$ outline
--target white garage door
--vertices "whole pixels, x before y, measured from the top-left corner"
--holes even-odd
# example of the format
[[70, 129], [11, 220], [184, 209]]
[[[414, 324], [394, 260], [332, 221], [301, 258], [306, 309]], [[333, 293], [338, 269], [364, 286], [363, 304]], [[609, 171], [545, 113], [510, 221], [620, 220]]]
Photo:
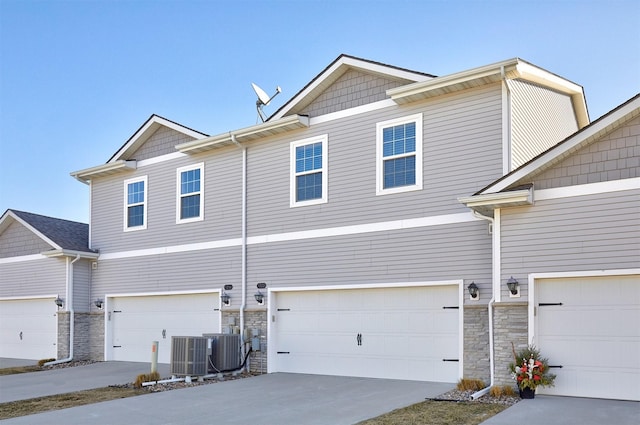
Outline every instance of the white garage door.
[[552, 371], [557, 375], [554, 387], [539, 390], [546, 394], [586, 397], [640, 400], [640, 276], [612, 277], [557, 279], [547, 279], [536, 282], [537, 312], [536, 341], [544, 356], [549, 358], [551, 365], [563, 366]]
[[57, 352], [57, 307], [52, 298], [44, 298], [40, 299], [16, 300], [6, 300], [0, 301], [0, 357], [31, 359], [39, 360], [43, 359], [56, 358]]
[[171, 336], [200, 336], [204, 333], [215, 333], [220, 332], [219, 296], [216, 292], [209, 294], [201, 294], [154, 296], [117, 297], [110, 300], [109, 313], [112, 330], [112, 343], [110, 360], [149, 362], [151, 358], [151, 349], [153, 341], [159, 341], [158, 358], [159, 363], [169, 363], [171, 355]]
[[434, 286], [429, 287], [283, 292], [276, 293], [277, 307], [271, 325], [275, 347], [270, 353], [269, 362], [273, 362], [272, 371], [429, 381], [456, 382], [459, 378], [458, 370], [459, 350], [459, 333], [458, 286]]

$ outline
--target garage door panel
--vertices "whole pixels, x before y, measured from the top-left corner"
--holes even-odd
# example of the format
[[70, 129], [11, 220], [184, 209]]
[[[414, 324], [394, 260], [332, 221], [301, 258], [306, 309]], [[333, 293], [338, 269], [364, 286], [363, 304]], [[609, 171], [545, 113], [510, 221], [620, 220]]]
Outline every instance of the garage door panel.
[[455, 382], [458, 378], [458, 363], [452, 362], [443, 367], [442, 358], [458, 359], [458, 309], [443, 310], [443, 306], [458, 306], [458, 287], [445, 287], [388, 288], [285, 292], [275, 294], [277, 316], [272, 329], [276, 351], [285, 351], [290, 354], [276, 355], [274, 371], [420, 380], [437, 380], [445, 382]]
[[32, 299], [10, 300], [0, 301], [0, 357], [31, 359], [57, 358], [57, 307], [51, 298]]
[[[536, 343], [552, 365], [563, 365], [561, 369], [552, 370], [557, 374], [555, 387], [540, 389], [540, 393], [573, 396], [640, 400], [640, 326], [640, 276], [611, 276], [591, 278], [545, 279], [536, 283], [537, 302], [536, 331]], [[538, 304], [562, 302], [561, 306], [542, 306]]]

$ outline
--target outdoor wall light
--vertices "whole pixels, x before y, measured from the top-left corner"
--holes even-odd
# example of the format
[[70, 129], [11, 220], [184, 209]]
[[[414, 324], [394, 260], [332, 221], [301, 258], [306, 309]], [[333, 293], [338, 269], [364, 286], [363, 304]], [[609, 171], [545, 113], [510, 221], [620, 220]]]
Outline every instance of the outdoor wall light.
[[264, 303], [264, 294], [260, 291], [258, 291], [254, 296], [256, 300], [259, 305], [263, 305]]
[[473, 282], [468, 286], [468, 289], [471, 301], [472, 300], [479, 300], [479, 289], [477, 285]]
[[226, 293], [224, 291], [220, 297], [222, 301], [222, 302], [225, 306], [229, 306], [230, 305], [230, 301], [231, 297]]
[[518, 297], [520, 296], [519, 291], [519, 285], [517, 280], [511, 276], [507, 282], [507, 285], [510, 292], [510, 297]]
[[59, 297], [57, 297], [54, 301], [58, 308], [62, 308], [64, 301]]
[[95, 306], [99, 309], [102, 309], [104, 304], [104, 300], [100, 298], [99, 298], [94, 301]]

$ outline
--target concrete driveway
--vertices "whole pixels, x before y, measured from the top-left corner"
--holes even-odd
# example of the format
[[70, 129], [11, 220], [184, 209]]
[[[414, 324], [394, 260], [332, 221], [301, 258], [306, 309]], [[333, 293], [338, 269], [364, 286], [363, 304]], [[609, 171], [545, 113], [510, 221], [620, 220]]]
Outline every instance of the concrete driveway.
[[71, 424], [177, 424], [184, 425], [217, 423], [221, 424], [300, 425], [350, 425], [395, 409], [422, 401], [427, 397], [434, 397], [451, 389], [454, 384], [312, 375], [275, 373], [260, 376], [171, 391], [157, 393], [5, 420], [2, 424], [28, 424], [32, 425]]

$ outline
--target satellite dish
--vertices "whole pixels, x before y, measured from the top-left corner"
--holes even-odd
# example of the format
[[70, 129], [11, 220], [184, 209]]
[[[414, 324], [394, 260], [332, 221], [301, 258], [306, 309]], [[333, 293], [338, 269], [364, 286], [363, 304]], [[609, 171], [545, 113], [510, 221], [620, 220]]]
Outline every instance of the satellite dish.
[[278, 85], [276, 88], [276, 92], [273, 96], [269, 97], [266, 92], [257, 85], [255, 83], [251, 83], [252, 87], [258, 98], [256, 102], [256, 106], [259, 117], [263, 123], [266, 118], [263, 112], [263, 107], [268, 106], [272, 99], [280, 93], [281, 93], [281, 89]]

